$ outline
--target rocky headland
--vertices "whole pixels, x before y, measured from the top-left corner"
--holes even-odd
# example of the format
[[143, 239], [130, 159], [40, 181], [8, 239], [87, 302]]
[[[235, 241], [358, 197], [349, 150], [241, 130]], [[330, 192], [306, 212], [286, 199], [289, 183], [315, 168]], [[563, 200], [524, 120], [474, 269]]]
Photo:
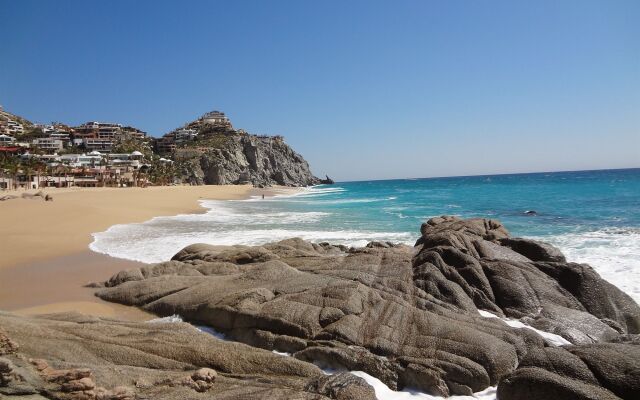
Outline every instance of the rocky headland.
[[308, 162], [285, 142], [283, 137], [278, 135], [272, 136], [250, 134], [242, 130], [236, 130], [228, 123], [208, 123], [200, 119], [187, 124], [184, 128], [198, 132], [196, 139], [184, 143], [174, 150], [174, 157], [179, 162], [182, 181], [194, 184], [211, 184], [218, 185], [251, 183], [255, 186], [262, 187], [274, 185], [289, 186], [305, 186], [334, 183], [328, 176], [324, 179], [317, 178], [311, 173]]
[[[628, 296], [604, 280], [588, 265], [568, 262], [558, 249], [537, 241], [513, 238], [497, 220], [439, 217], [422, 224], [420, 238], [414, 247], [375, 241], [360, 249], [291, 239], [256, 247], [191, 245], [176, 254], [171, 261], [120, 272], [102, 284], [96, 295], [106, 300], [136, 306], [161, 316], [180, 315], [187, 323], [132, 323], [68, 314], [26, 318], [0, 313], [0, 395], [27, 394], [48, 398], [101, 399], [168, 398], [375, 399], [375, 393], [365, 380], [345, 371], [361, 371], [381, 381], [393, 390], [412, 389], [439, 396], [468, 395], [496, 385], [498, 399], [640, 399], [640, 307]], [[194, 328], [223, 333], [226, 341]]]
[[198, 148], [186, 148], [176, 150], [176, 158], [182, 162], [182, 171], [183, 180], [195, 184], [211, 184], [218, 185], [251, 183], [255, 186], [269, 186], [273, 185], [290, 186], [307, 186], [319, 184], [325, 182], [312, 174], [306, 160], [285, 143], [283, 138], [279, 137], [232, 133], [219, 136], [216, 145], [209, 143]]

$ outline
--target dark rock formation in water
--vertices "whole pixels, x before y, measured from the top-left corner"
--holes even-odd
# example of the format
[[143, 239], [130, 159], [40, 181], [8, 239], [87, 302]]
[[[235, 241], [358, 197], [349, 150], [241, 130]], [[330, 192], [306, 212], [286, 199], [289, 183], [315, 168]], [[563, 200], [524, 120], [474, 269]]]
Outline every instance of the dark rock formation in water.
[[327, 175], [325, 175], [325, 179], [320, 179], [320, 184], [333, 184], [335, 183], [333, 179], [332, 179]]
[[[378, 242], [359, 249], [291, 239], [256, 247], [193, 245], [181, 250], [171, 261], [115, 274], [96, 295], [106, 300], [137, 306], [159, 315], [179, 314], [188, 321], [213, 327], [234, 340], [265, 349], [289, 352], [298, 360], [340, 370], [361, 370], [379, 379], [393, 389], [408, 387], [436, 395], [470, 394], [497, 384], [500, 399], [640, 398], [638, 385], [640, 370], [639, 344], [640, 307], [628, 296], [604, 280], [588, 265], [567, 262], [559, 251], [552, 246], [531, 240], [510, 238], [506, 229], [495, 220], [443, 217], [431, 219], [420, 227], [422, 234], [415, 247]], [[557, 348], [531, 328], [513, 328], [503, 321], [509, 318], [554, 335], [570, 345]], [[328, 382], [342, 382], [342, 378], [319, 380], [306, 386], [331, 397], [332, 390], [324, 390]], [[353, 386], [353, 394], [364, 389]]]
[[195, 142], [199, 147], [180, 149], [176, 150], [176, 158], [181, 161], [183, 179], [193, 184], [213, 184], [218, 185], [251, 183], [255, 186], [261, 187], [274, 185], [291, 186], [306, 186], [320, 184], [321, 180], [313, 175], [306, 160], [285, 143], [283, 138], [279, 136], [264, 136], [250, 135], [245, 133], [228, 132], [214, 134], [215, 140]]

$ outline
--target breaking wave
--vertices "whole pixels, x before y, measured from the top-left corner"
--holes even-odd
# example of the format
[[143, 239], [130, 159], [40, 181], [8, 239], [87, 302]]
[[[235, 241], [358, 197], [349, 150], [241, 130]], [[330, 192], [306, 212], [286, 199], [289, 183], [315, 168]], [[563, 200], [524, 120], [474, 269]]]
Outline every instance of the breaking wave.
[[294, 211], [270, 206], [268, 202], [203, 200], [200, 204], [209, 210], [200, 214], [185, 214], [169, 217], [157, 217], [142, 223], [114, 225], [105, 231], [93, 234], [94, 240], [90, 245], [91, 250], [115, 257], [150, 263], [166, 261], [183, 248], [193, 243], [203, 243], [219, 245], [258, 245], [294, 237], [298, 237], [314, 242], [328, 242], [350, 246], [365, 246], [369, 241], [384, 240], [412, 244], [415, 240], [415, 235], [405, 232], [362, 230], [346, 227], [337, 227], [329, 223], [322, 222], [333, 213], [316, 211]]
[[631, 227], [624, 228], [608, 228], [584, 232], [576, 232], [558, 235], [553, 235], [537, 238], [548, 242], [558, 247], [566, 256], [569, 261], [589, 264], [605, 279], [631, 296], [636, 302], [640, 303], [640, 229]]
[[[483, 178], [449, 178], [445, 179], [354, 182], [330, 186], [322, 185], [264, 199], [260, 197], [239, 201], [202, 200], [201, 204], [206, 211], [202, 213], [155, 218], [141, 224], [117, 225], [95, 235], [90, 249], [116, 257], [151, 263], [167, 260], [183, 247], [195, 243], [257, 245], [293, 237], [299, 237], [316, 242], [324, 241], [351, 246], [361, 246], [372, 240], [390, 241], [413, 244], [419, 235], [419, 224], [428, 218], [445, 214], [463, 217], [497, 218], [516, 236], [528, 237], [549, 242], [560, 248], [570, 261], [590, 264], [600, 275], [640, 302], [640, 215], [638, 207], [640, 178], [636, 178], [637, 172], [573, 172], [572, 177], [590, 176], [589, 193], [585, 193], [582, 181], [564, 179], [568, 174], [539, 174], [493, 177], [489, 184]], [[628, 182], [617, 183], [612, 193], [610, 174], [627, 177]], [[537, 211], [535, 218], [522, 212], [533, 208]]]

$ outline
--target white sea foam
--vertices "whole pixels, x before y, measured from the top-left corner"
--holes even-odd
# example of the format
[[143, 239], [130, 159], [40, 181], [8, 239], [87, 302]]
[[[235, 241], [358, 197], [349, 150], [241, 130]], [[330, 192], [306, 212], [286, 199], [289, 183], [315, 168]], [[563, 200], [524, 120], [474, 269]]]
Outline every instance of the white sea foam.
[[346, 192], [345, 188], [339, 187], [319, 187], [316, 186], [312, 187], [304, 188], [297, 192], [273, 196], [277, 198], [290, 197], [302, 198], [307, 197], [324, 196], [333, 194]]
[[174, 323], [183, 322], [183, 320], [181, 316], [176, 314], [170, 316], [152, 319], [146, 322], [151, 323]]
[[226, 230], [216, 231], [168, 232], [154, 226], [154, 220], [147, 223], [120, 225], [113, 226], [106, 231], [94, 234], [94, 241], [89, 247], [94, 251], [120, 258], [128, 259], [148, 263], [160, 262], [168, 260], [181, 249], [191, 244], [202, 243], [221, 245], [258, 245], [294, 237], [298, 237], [315, 242], [327, 241], [332, 243], [360, 247], [371, 241], [389, 240], [394, 242], [411, 243], [415, 240], [410, 234], [398, 232], [351, 231], [347, 230], [323, 231], [311, 231], [291, 229], [270, 229]]
[[605, 279], [631, 296], [636, 302], [640, 303], [640, 228], [607, 228], [588, 232], [579, 232], [553, 236], [540, 237], [536, 238], [552, 243], [564, 253], [569, 261], [589, 264]]
[[[362, 371], [350, 371], [350, 373], [364, 379], [367, 383], [373, 387], [378, 400], [440, 400], [446, 398], [439, 396], [435, 396], [420, 392], [408, 390], [396, 391], [392, 390], [380, 380]], [[496, 400], [496, 387], [489, 387], [483, 391], [475, 393], [473, 396], [466, 396], [456, 395], [448, 397], [445, 399], [456, 400], [472, 400], [476, 399], [487, 400]]]
[[499, 319], [503, 321], [508, 325], [515, 328], [522, 328], [529, 329], [536, 332], [544, 339], [547, 344], [554, 346], [559, 346], [570, 345], [571, 343], [559, 335], [537, 329], [525, 324], [520, 321], [512, 319], [506, 318], [501, 318], [490, 312], [483, 310], [478, 310], [480, 315], [486, 318], [495, 318]]
[[[395, 391], [391, 389], [378, 379], [362, 371], [348, 371], [354, 375], [363, 378], [367, 383], [373, 387], [378, 400], [444, 400], [444, 397], [431, 395], [420, 392], [407, 389], [400, 391]], [[451, 396], [446, 399], [461, 400], [496, 400], [496, 387], [489, 387], [483, 391], [475, 393], [473, 396]], [[224, 334], [208, 326], [192, 325], [193, 327], [202, 332], [213, 336], [220, 340], [231, 341]], [[178, 323], [183, 321], [181, 316], [175, 314], [167, 317], [158, 318], [148, 321], [148, 323]], [[326, 375], [332, 375], [343, 371], [329, 368], [319, 363], [317, 364]], [[273, 353], [284, 357], [292, 357], [291, 353], [272, 350]]]
[[[95, 233], [90, 248], [95, 251], [117, 257], [150, 263], [169, 260], [178, 250], [193, 243], [257, 245], [297, 236], [315, 242], [327, 241], [350, 246], [362, 246], [373, 240], [390, 241], [413, 244], [418, 235], [413, 232], [395, 232], [387, 226], [380, 225], [375, 229], [363, 229], [357, 224], [352, 226], [342, 222], [340, 205], [361, 204], [366, 208], [370, 202], [372, 208], [394, 216], [399, 222], [410, 218], [424, 220], [442, 213], [436, 210], [430, 215], [409, 216], [406, 208], [411, 206], [404, 203], [397, 204], [393, 196], [375, 196], [364, 198], [350, 198], [343, 195], [347, 190], [341, 187], [307, 187], [297, 193], [284, 195], [284, 198], [249, 201], [226, 201], [204, 200], [200, 203], [208, 212], [155, 218], [142, 224], [115, 225], [103, 232]], [[608, 228], [589, 232], [574, 232], [565, 234], [534, 237], [557, 245], [570, 261], [588, 263], [605, 279], [612, 283], [640, 302], [640, 228]], [[458, 204], [449, 203], [446, 207], [454, 207]], [[337, 198], [324, 198], [331, 195]]]
[[227, 341], [232, 341], [226, 337], [226, 335], [218, 331], [211, 327], [202, 325], [193, 326], [200, 331], [208, 334], [215, 337], [220, 340]]

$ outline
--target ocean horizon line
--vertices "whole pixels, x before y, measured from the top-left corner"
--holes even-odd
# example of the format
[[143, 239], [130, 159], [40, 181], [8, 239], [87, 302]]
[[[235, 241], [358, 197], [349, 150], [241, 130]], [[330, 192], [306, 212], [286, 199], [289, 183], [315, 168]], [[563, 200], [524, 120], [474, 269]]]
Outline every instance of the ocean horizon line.
[[[603, 172], [607, 171], [611, 172], [620, 171], [629, 171], [640, 170], [640, 166], [636, 167], [614, 168], [583, 169], [573, 170], [542, 171], [522, 172], [486, 174], [458, 175], [443, 176], [423, 177], [386, 178], [382, 179], [371, 179], [349, 180], [345, 180], [335, 181], [335, 184], [350, 183], [375, 182], [405, 181], [408, 180], [425, 180], [457, 178], [474, 178], [481, 177], [514, 176], [544, 174], [573, 173], [596, 172]], [[313, 185], [316, 186], [321, 186], [325, 184]]]

